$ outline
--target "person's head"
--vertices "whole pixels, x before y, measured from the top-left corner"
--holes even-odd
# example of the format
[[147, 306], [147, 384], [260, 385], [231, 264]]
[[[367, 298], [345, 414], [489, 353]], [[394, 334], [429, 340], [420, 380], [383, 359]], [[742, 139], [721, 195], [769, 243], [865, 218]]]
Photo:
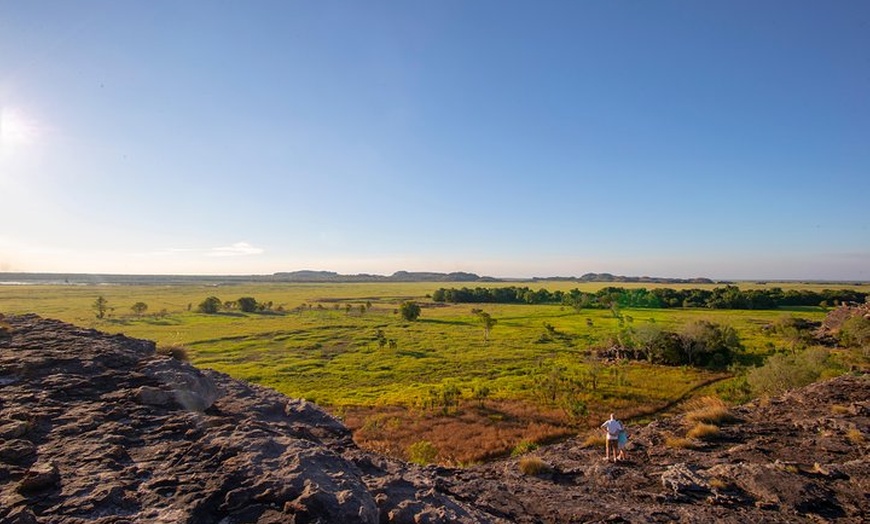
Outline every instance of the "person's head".
[[615, 414], [613, 413], [610, 414], [610, 419], [613, 420], [615, 419]]

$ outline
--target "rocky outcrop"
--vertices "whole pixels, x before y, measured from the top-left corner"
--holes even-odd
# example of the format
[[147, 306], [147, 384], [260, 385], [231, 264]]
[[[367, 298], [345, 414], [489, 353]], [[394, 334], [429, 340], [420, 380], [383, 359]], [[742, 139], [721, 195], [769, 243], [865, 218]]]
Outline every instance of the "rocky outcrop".
[[34, 316], [6, 317], [4, 335], [0, 340], [0, 522], [154, 522], [158, 523], [325, 522], [498, 522], [491, 516], [445, 494], [421, 468], [365, 453], [356, 447], [347, 428], [314, 405], [158, 355], [152, 342], [107, 335]]
[[312, 404], [155, 354], [153, 343], [97, 332], [34, 316], [17, 316], [0, 321], [0, 523], [155, 522], [159, 523], [326, 522], [412, 523], [435, 522], [855, 522], [870, 518], [870, 471], [867, 460], [870, 414], [867, 376], [845, 376], [732, 410], [733, 419], [712, 439], [691, 441], [689, 448], [669, 445], [669, 437], [685, 435], [688, 421], [683, 417], [666, 418], [632, 430], [629, 460], [618, 463], [603, 461], [603, 450], [574, 439], [533, 452], [546, 465], [537, 476], [521, 473], [520, 457], [469, 468], [417, 467], [360, 450], [340, 422]]

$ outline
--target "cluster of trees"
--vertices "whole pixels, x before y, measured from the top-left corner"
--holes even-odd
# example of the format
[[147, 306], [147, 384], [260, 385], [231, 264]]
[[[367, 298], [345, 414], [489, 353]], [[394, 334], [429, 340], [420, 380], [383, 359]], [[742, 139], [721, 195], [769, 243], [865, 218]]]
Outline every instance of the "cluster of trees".
[[653, 364], [674, 365], [687, 365], [715, 369], [724, 369], [731, 365], [744, 350], [736, 329], [730, 326], [722, 325], [706, 320], [698, 320], [685, 325], [678, 333], [663, 329], [658, 324], [652, 323], [624, 329], [619, 333], [611, 351], [616, 351], [619, 356], [646, 360]]
[[222, 301], [217, 297], [213, 296], [209, 296], [199, 304], [197, 310], [202, 313], [209, 314], [215, 314], [221, 311], [227, 311], [238, 310], [247, 313], [267, 312], [272, 311], [273, 305], [272, 301], [266, 302], [259, 302], [253, 297], [242, 297], [234, 301]]
[[785, 290], [778, 288], [741, 290], [738, 286], [728, 285], [711, 289], [631, 288], [605, 287], [593, 293], [574, 289], [566, 292], [515, 286], [504, 287], [440, 288], [432, 294], [433, 301], [456, 303], [560, 304], [580, 309], [589, 308], [610, 308], [614, 306], [637, 308], [667, 308], [686, 307], [720, 309], [773, 309], [786, 306], [832, 306], [844, 303], [863, 303], [869, 295], [855, 290]]

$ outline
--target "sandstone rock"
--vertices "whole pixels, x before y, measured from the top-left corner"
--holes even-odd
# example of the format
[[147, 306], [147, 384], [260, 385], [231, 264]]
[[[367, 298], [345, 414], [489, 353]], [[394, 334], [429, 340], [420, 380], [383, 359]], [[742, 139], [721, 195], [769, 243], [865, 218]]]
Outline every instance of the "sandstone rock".
[[358, 449], [346, 427], [314, 404], [154, 354], [154, 343], [105, 334], [30, 315], [5, 317], [7, 336], [0, 341], [0, 522], [76, 524], [86, 522], [174, 523], [433, 522], [483, 523], [644, 522], [860, 522], [870, 515], [870, 438], [870, 400], [867, 376], [845, 376], [789, 392], [768, 402], [733, 409], [741, 422], [721, 427], [719, 439], [696, 451], [666, 448], [663, 435], [686, 432], [682, 417], [664, 418], [632, 431], [633, 450], [629, 461], [613, 464], [601, 460], [603, 450], [583, 447], [583, 437], [540, 448], [534, 453], [552, 467], [546, 476], [521, 475], [516, 457], [468, 468], [417, 467]]
[[18, 492], [27, 492], [45, 489], [56, 485], [60, 479], [60, 475], [57, 466], [50, 461], [45, 463], [36, 463], [28, 469], [17, 488]]

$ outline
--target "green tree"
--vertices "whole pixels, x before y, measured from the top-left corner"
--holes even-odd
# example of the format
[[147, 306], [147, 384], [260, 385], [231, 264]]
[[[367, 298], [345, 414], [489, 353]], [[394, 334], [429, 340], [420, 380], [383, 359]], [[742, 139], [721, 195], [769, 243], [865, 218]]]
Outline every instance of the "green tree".
[[421, 313], [421, 309], [419, 305], [412, 301], [406, 301], [401, 304], [399, 310], [402, 318], [408, 321], [414, 321], [419, 317]]
[[210, 296], [203, 301], [199, 304], [198, 309], [201, 313], [210, 314], [214, 314], [220, 311], [223, 306], [222, 302], [218, 297]]
[[490, 332], [492, 328], [498, 322], [490, 314], [480, 309], [473, 309], [472, 313], [478, 316], [484, 328], [484, 342], [487, 343]]
[[238, 307], [242, 312], [251, 313], [258, 311], [259, 305], [256, 299], [252, 297], [242, 297], [237, 300]]
[[95, 301], [92, 306], [96, 313], [96, 318], [103, 319], [108, 309], [108, 301], [104, 296], [100, 295]]
[[135, 315], [139, 316], [143, 315], [148, 308], [147, 303], [141, 302], [137, 302], [131, 306], [131, 309]]

